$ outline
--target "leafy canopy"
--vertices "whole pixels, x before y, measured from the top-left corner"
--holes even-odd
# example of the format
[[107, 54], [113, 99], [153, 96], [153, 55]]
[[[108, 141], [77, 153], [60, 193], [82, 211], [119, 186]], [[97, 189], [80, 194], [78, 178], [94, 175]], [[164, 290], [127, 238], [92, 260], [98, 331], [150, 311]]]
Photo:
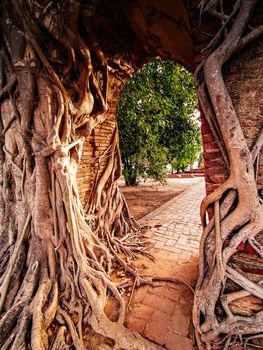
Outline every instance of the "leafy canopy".
[[149, 176], [162, 181], [165, 177], [167, 163], [173, 164], [178, 170], [192, 164], [201, 148], [199, 127], [192, 117], [196, 109], [197, 101], [194, 86], [193, 76], [182, 67], [172, 61], [162, 61], [158, 59], [153, 59], [135, 74], [126, 84], [120, 95], [118, 106], [118, 121], [120, 137], [120, 146], [126, 184], [136, 184], [138, 176]]

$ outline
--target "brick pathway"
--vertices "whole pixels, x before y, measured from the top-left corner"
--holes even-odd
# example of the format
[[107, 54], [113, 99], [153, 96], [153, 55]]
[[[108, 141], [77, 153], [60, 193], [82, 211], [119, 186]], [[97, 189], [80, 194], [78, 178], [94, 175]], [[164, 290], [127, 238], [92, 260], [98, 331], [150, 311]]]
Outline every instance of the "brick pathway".
[[[150, 266], [147, 274], [152, 275], [166, 277], [177, 277], [182, 278], [190, 283], [194, 283], [197, 275], [198, 253], [199, 242], [202, 231], [199, 216], [199, 211], [200, 203], [205, 194], [204, 183], [204, 178], [194, 178], [190, 179], [175, 179], [174, 181], [189, 183], [189, 189], [175, 197], [140, 220], [141, 224], [145, 224], [153, 227], [145, 234], [153, 244], [154, 248], [152, 252], [157, 261], [154, 265]], [[169, 282], [159, 282], [154, 284], [154, 287], [149, 286], [140, 288], [135, 293], [131, 306], [131, 311], [127, 316], [127, 326], [132, 329], [138, 331], [147, 338], [161, 345], [166, 349], [171, 350], [193, 350], [193, 344], [192, 340], [193, 334], [191, 322], [191, 316], [193, 296], [191, 291], [183, 285]]]

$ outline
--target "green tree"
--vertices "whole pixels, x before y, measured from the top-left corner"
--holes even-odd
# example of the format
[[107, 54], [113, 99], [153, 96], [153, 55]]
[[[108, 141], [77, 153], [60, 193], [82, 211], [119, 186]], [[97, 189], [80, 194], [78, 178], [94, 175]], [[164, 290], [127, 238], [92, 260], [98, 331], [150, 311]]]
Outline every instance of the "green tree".
[[118, 107], [118, 123], [120, 131], [120, 144], [125, 180], [127, 185], [135, 185], [139, 176], [145, 177], [150, 176], [158, 180], [164, 180], [166, 173], [166, 164], [176, 164], [176, 168], [183, 169], [193, 162], [201, 147], [199, 127], [191, 117], [196, 109], [196, 98], [193, 77], [182, 67], [172, 61], [162, 61], [158, 59], [153, 59], [140, 70], [133, 77], [125, 86], [120, 96]]
[[[201, 141], [199, 125], [196, 121], [190, 120], [190, 124], [187, 118], [179, 118], [183, 124], [189, 128], [184, 130], [181, 134], [177, 135], [167, 128], [165, 138], [166, 136], [167, 154], [167, 159], [168, 163], [172, 165], [172, 173], [174, 169], [178, 172], [183, 171], [188, 167], [192, 170], [194, 162], [200, 157], [201, 152], [202, 148]], [[170, 142], [169, 136], [169, 132], [171, 137], [178, 137]]]

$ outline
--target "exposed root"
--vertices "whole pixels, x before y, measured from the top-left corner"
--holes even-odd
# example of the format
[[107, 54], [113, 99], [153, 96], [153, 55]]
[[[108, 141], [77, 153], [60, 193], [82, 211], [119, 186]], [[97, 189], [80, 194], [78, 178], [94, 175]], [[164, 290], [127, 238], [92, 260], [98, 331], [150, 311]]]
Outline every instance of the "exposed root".
[[[262, 129], [258, 136], [254, 146], [249, 150], [231, 99], [222, 77], [222, 66], [239, 50], [247, 45], [263, 33], [261, 26], [242, 37], [251, 17], [257, 1], [234, 1], [230, 17], [225, 16], [223, 2], [211, 0], [206, 2], [205, 11], [222, 20], [222, 26], [210, 44], [208, 56], [204, 62], [199, 66], [196, 76], [199, 96], [202, 108], [208, 100], [211, 108], [204, 108], [204, 113], [208, 120], [213, 119], [213, 124], [220, 128], [216, 132], [217, 136], [223, 144], [220, 149], [226, 150], [229, 163], [229, 179], [202, 201], [200, 213], [204, 229], [200, 245], [200, 268], [198, 281], [196, 287], [193, 314], [194, 325], [196, 329], [196, 337], [199, 349], [227, 349], [237, 344], [241, 335], [248, 339], [250, 334], [262, 332], [262, 311], [246, 316], [241, 316], [231, 310], [231, 302], [252, 295], [263, 300], [263, 293], [262, 284], [254, 281], [243, 271], [231, 264], [231, 260], [240, 245], [249, 243], [262, 259], [262, 248], [255, 238], [263, 229], [263, 208], [257, 192], [256, 178], [253, 165], [259, 154], [262, 147]], [[207, 225], [206, 221], [206, 212], [208, 207], [214, 205], [214, 216]], [[202, 82], [202, 69], [204, 74]], [[230, 291], [235, 286], [235, 290]], [[203, 93], [207, 91], [208, 95]]]
[[5, 94], [10, 93], [11, 93], [11, 91], [17, 82], [17, 78], [14, 74], [10, 79], [6, 86], [1, 89], [0, 92], [0, 100]]
[[262, 128], [259, 135], [258, 136], [256, 142], [255, 142], [251, 151], [251, 154], [253, 163], [254, 163], [260, 152], [262, 148], [263, 144], [263, 128]]
[[200, 215], [203, 226], [204, 228], [206, 225], [206, 213], [207, 209], [211, 204], [216, 202], [216, 201], [220, 200], [223, 195], [227, 190], [231, 189], [235, 189], [232, 180], [229, 179], [225, 182], [218, 188], [213, 192], [204, 198], [201, 203], [200, 210]]
[[137, 276], [136, 283], [130, 284], [132, 283], [120, 283], [117, 287], [121, 289], [133, 286], [131, 287], [138, 288], [147, 285], [154, 286], [154, 282], [169, 282], [177, 284], [181, 284], [185, 285], [194, 295], [194, 288], [186, 281], [181, 278], [163, 277], [148, 277], [144, 276], [139, 279]]
[[[106, 153], [94, 160], [99, 163], [104, 161], [104, 171], [99, 170], [84, 213], [79, 197], [77, 187], [77, 170], [81, 159], [84, 140], [90, 135], [96, 126], [107, 118], [109, 89], [109, 75], [107, 61], [93, 32], [93, 17], [96, 7], [96, 1], [88, 7], [88, 26], [81, 26], [84, 33], [79, 33], [79, 21], [81, 17], [81, 5], [78, 1], [42, 4], [38, 2], [12, 0], [12, 7], [1, 4], [0, 76], [1, 122], [1, 141], [4, 145], [0, 152], [1, 170], [4, 174], [4, 181], [0, 183], [1, 207], [1, 241], [3, 245], [0, 250], [0, 347], [4, 349], [31, 349], [35, 350], [54, 349], [85, 349], [83, 334], [89, 328], [105, 337], [111, 338], [115, 349], [162, 349], [124, 327], [125, 313], [125, 303], [117, 287], [110, 279], [113, 263], [123, 267], [131, 275], [137, 275], [124, 259], [135, 259], [137, 253], [148, 255], [137, 234], [140, 228], [130, 216], [126, 203], [116, 183], [121, 171], [117, 127]], [[109, 296], [113, 297], [119, 305], [117, 321], [113, 322], [106, 316], [105, 309]]]
[[31, 219], [31, 214], [28, 214], [23, 230], [12, 253], [12, 255], [9, 262], [7, 271], [5, 275], [5, 278], [1, 285], [0, 291], [1, 295], [0, 300], [0, 314], [7, 294], [8, 289], [11, 279], [11, 277], [15, 263], [22, 245], [27, 228]]

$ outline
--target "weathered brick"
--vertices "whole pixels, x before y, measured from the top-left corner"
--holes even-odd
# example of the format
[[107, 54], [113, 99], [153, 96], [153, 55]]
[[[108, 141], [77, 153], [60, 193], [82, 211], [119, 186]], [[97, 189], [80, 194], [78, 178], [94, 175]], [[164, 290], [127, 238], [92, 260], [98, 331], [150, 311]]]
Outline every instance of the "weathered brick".
[[183, 251], [180, 257], [180, 262], [181, 260], [184, 261], [189, 261], [190, 257], [191, 259], [192, 253], [191, 251]]
[[215, 159], [210, 160], [207, 160], [204, 162], [205, 168], [213, 168], [224, 167], [226, 170], [225, 164], [223, 160], [223, 159]]
[[148, 291], [148, 286], [144, 286], [140, 288], [135, 290], [135, 292], [133, 298], [133, 303], [142, 303]]
[[152, 318], [146, 326], [144, 331], [144, 335], [149, 339], [161, 345], [164, 345], [165, 341], [165, 337], [169, 326], [169, 317], [170, 316], [165, 313], [158, 310], [155, 310], [153, 314]]
[[216, 142], [211, 142], [204, 144], [204, 149], [209, 152], [211, 150], [216, 151], [220, 150], [219, 149], [216, 143]]
[[208, 151], [205, 147], [204, 149], [203, 156], [205, 160], [207, 159], [211, 160], [209, 159], [215, 159], [219, 158], [219, 160], [222, 156], [221, 157], [221, 152], [219, 151]]
[[136, 331], [142, 334], [147, 323], [147, 321], [145, 320], [134, 317], [131, 316], [128, 320], [127, 323], [127, 327], [132, 330], [135, 331]]
[[[180, 295], [180, 291], [181, 293], [180, 288], [178, 291], [178, 288], [174, 288], [167, 286], [164, 290], [163, 296], [168, 298], [174, 301], [178, 300], [178, 299]], [[173, 286], [175, 285], [173, 282]]]
[[173, 302], [170, 299], [161, 297], [157, 295], [151, 294], [150, 293], [145, 297], [144, 302], [146, 305], [151, 306], [169, 315], [171, 315], [173, 312], [175, 306]]
[[175, 309], [173, 316], [171, 318], [170, 324], [170, 328], [172, 331], [182, 335], [182, 336], [186, 336], [188, 335], [190, 322], [191, 317], [192, 307], [191, 303], [177, 303]]
[[143, 304], [136, 304], [138, 305], [134, 305], [132, 312], [133, 312], [134, 317], [145, 320], [149, 320], [153, 312], [154, 308], [151, 306]]
[[165, 290], [165, 286], [163, 285], [158, 285], [160, 286], [156, 285], [158, 286], [150, 286], [148, 290], [149, 290], [150, 293], [160, 296], [163, 295], [163, 294]]
[[202, 120], [201, 127], [201, 132], [204, 134], [211, 133], [211, 130], [209, 126], [206, 122]]
[[207, 183], [206, 186], [206, 192], [209, 193], [213, 192], [213, 191], [219, 187], [219, 184], [215, 184]]
[[211, 181], [215, 183], [220, 183], [224, 182], [227, 178], [227, 175], [225, 174], [226, 175], [222, 174], [216, 174], [211, 176], [210, 177]]
[[171, 239], [170, 241], [170, 239], [166, 241], [165, 245], [168, 246], [175, 246], [176, 242], [176, 241]]
[[209, 176], [218, 174], [219, 175], [227, 175], [227, 171], [225, 167], [213, 167], [209, 168], [206, 168], [205, 170], [205, 174]]
[[215, 140], [213, 134], [203, 134], [202, 137], [203, 143], [205, 143], [214, 142]]
[[176, 334], [172, 332], [169, 332], [165, 342], [165, 346], [167, 350], [193, 350], [193, 344], [192, 340], [186, 337]]

